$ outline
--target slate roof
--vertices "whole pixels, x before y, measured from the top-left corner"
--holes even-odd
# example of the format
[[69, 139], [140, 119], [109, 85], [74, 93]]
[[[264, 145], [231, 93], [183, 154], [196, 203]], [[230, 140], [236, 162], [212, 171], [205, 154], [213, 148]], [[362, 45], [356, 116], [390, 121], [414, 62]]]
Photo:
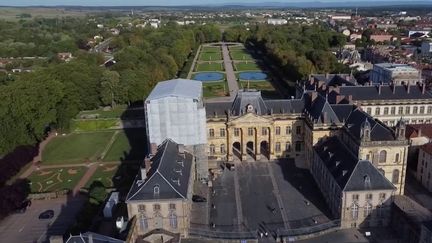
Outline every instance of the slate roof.
[[344, 191], [352, 191], [375, 190], [392, 190], [396, 189], [394, 185], [381, 173], [378, 170], [370, 161], [364, 160], [358, 161], [358, 162], [353, 171], [345, 186]]
[[397, 140], [392, 130], [383, 124], [379, 122], [365, 112], [358, 108], [355, 108], [350, 114], [347, 118], [344, 126], [345, 126], [350, 133], [357, 139], [361, 139], [361, 127], [364, 122], [367, 121], [369, 122], [371, 127], [370, 138], [371, 141], [386, 141]]
[[265, 100], [262, 98], [261, 91], [251, 90], [239, 90], [233, 102], [221, 102], [205, 103], [204, 105], [206, 109], [206, 117], [213, 117], [227, 114], [229, 111], [231, 116], [240, 116], [243, 114], [247, 113], [247, 105], [252, 105], [254, 109], [254, 113], [258, 115], [280, 114], [295, 113], [302, 113], [304, 109], [305, 105], [304, 99], [277, 99]]
[[166, 97], [182, 97], [194, 99], [201, 99], [202, 95], [202, 82], [193, 80], [183, 79], [174, 79], [172, 80], [158, 82], [156, 86], [147, 98], [146, 101], [151, 100], [158, 99]]
[[[364, 160], [358, 160], [358, 157], [353, 154], [337, 137], [333, 136], [321, 142], [314, 147], [315, 151], [340, 187], [345, 191], [377, 190], [392, 190], [395, 188], [392, 183], [387, 180], [377, 169], [371, 162]], [[368, 177], [369, 181], [364, 179]]]
[[93, 243], [124, 243], [125, 241], [113, 238], [103, 235], [91, 232], [86, 232], [86, 233], [78, 235], [72, 236], [71, 235], [67, 241], [66, 239], [66, 243], [90, 243], [90, 238], [91, 238]]
[[328, 98], [321, 96], [323, 95], [318, 94], [318, 96], [313, 100], [311, 105], [308, 110], [308, 113], [314, 121], [314, 122], [319, 124], [323, 123], [328, 124], [340, 123], [341, 122], [330, 104], [327, 99]]
[[[349, 74], [313, 74], [312, 76], [314, 79], [314, 81], [323, 81], [328, 86], [339, 86], [346, 85], [351, 86], [355, 85], [356, 81], [354, 77], [353, 77]], [[349, 77], [349, 80], [346, 79], [346, 77]]]
[[[381, 85], [381, 91], [379, 94], [379, 86], [344, 86], [340, 87], [339, 95], [352, 95], [352, 100], [355, 101], [380, 100], [401, 100], [412, 99], [416, 100], [423, 99], [432, 99], [432, 94], [428, 91], [422, 93], [422, 88], [417, 85], [411, 85], [409, 88], [409, 93], [407, 86], [397, 86]], [[393, 93], [393, 88], [395, 89]]]
[[[179, 153], [178, 144], [170, 139], [166, 139], [158, 148], [157, 152], [151, 159], [151, 166], [147, 174], [147, 179], [142, 182], [140, 175], [137, 176], [127, 196], [127, 201], [132, 201], [136, 200], [140, 201], [144, 200], [163, 199], [186, 199], [188, 194], [189, 182], [191, 171], [193, 157], [190, 153], [186, 152], [182, 155]], [[154, 194], [154, 186], [159, 186], [160, 190], [159, 194]]]

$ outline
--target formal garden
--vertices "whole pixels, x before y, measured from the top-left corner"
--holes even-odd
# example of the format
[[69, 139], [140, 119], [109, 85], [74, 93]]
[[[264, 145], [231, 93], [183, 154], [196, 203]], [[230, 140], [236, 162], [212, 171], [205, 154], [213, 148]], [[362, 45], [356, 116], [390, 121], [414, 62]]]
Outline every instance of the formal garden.
[[87, 169], [87, 168], [82, 166], [80, 167], [67, 167], [46, 169], [42, 169], [34, 171], [28, 178], [30, 184], [31, 192], [34, 193], [52, 192], [66, 190], [71, 190], [75, 187], [78, 182], [82, 177]]

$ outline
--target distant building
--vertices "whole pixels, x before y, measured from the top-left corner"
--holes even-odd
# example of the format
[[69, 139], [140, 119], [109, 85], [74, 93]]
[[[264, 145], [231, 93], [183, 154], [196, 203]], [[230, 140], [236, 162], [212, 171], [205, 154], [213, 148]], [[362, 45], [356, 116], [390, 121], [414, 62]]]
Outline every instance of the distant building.
[[289, 22], [285, 19], [267, 19], [267, 24], [274, 25], [283, 25], [288, 23]]
[[420, 146], [419, 150], [417, 166], [416, 177], [417, 179], [427, 190], [432, 192], [432, 178], [431, 180], [432, 172], [432, 143], [430, 143]]
[[134, 230], [139, 235], [143, 235], [156, 229], [162, 229], [186, 237], [188, 236], [192, 203], [193, 182], [195, 178], [194, 169], [194, 156], [189, 152], [185, 150], [183, 145], [175, 143], [172, 139], [166, 139], [158, 148], [153, 157], [146, 159], [141, 171], [136, 177], [126, 198], [129, 219], [130, 218], [136, 217], [136, 228]]
[[419, 82], [422, 82], [421, 74], [419, 70], [409, 65], [405, 64], [383, 63], [375, 64], [372, 71], [370, 79], [373, 84], [390, 84], [399, 85], [406, 84], [415, 85]]
[[421, 55], [424, 57], [428, 57], [432, 55], [432, 43], [429, 39], [429, 41], [423, 41], [421, 45]]
[[421, 35], [419, 37], [427, 36], [430, 32], [429, 30], [410, 30], [408, 33], [408, 37], [412, 37], [411, 36], [416, 34], [416, 36], [419, 32]]
[[392, 37], [393, 37], [392, 35], [384, 34], [372, 34], [370, 37], [370, 39], [375, 41], [376, 42], [380, 42], [391, 41]]
[[351, 16], [349, 15], [332, 15], [331, 14], [330, 19], [336, 21], [347, 20], [351, 20]]

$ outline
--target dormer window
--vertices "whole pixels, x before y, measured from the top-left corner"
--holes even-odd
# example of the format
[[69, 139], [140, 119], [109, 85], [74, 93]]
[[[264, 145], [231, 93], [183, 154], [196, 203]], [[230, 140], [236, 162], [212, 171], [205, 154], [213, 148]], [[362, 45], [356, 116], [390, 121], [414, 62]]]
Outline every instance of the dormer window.
[[155, 185], [153, 188], [154, 195], [159, 195], [160, 191], [160, 186], [159, 185]]
[[253, 112], [254, 109], [252, 105], [250, 104], [249, 104], [246, 106], [247, 112]]

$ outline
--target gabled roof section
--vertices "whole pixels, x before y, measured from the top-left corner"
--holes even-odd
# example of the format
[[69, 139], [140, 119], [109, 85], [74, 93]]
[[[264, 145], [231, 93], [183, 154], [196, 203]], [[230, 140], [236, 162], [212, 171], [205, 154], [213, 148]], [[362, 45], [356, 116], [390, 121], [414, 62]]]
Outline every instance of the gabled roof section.
[[308, 110], [309, 114], [314, 121], [315, 122], [319, 124], [327, 124], [340, 123], [340, 121], [338, 117], [334, 111], [332, 107], [326, 98], [319, 94], [318, 95], [318, 96], [313, 100], [311, 105]]
[[362, 191], [367, 190], [365, 191], [372, 190], [396, 190], [395, 186], [383, 175], [379, 172], [375, 166], [369, 161], [365, 160], [362, 160], [358, 162], [345, 186], [344, 191]]
[[247, 107], [248, 105], [252, 105], [254, 112], [258, 115], [263, 115], [267, 114], [268, 109], [261, 95], [261, 91], [251, 90], [239, 90], [232, 104], [231, 110], [231, 114], [237, 116], [247, 113]]
[[393, 100], [416, 99], [414, 100], [423, 99], [428, 99], [432, 98], [432, 94], [428, 91], [423, 91], [422, 87], [418, 85], [404, 86], [400, 85], [396, 86], [386, 85], [381, 85], [381, 87], [377, 86], [342, 86], [339, 91], [340, 95], [352, 95], [352, 100], [356, 101], [379, 100]]
[[232, 104], [232, 102], [207, 102], [204, 104], [206, 111], [206, 116], [209, 117], [223, 117], [227, 115], [228, 112], [229, 114]]
[[183, 79], [172, 79], [174, 80], [163, 81], [158, 83], [147, 98], [146, 101], [158, 99], [166, 97], [181, 97], [195, 99], [201, 99], [202, 95], [202, 82], [193, 80]]
[[[192, 166], [193, 156], [185, 150], [184, 154], [179, 152], [179, 145], [170, 139], [167, 139], [159, 146], [156, 154], [151, 159], [151, 167], [147, 173], [147, 177], [143, 182], [139, 174], [136, 178], [127, 196], [127, 201], [140, 200], [167, 199], [181, 198], [186, 199], [188, 194], [189, 182]], [[155, 186], [159, 187], [159, 193], [155, 194], [154, 190]]]
[[361, 139], [361, 126], [366, 120], [370, 123], [371, 127], [371, 131], [370, 136], [371, 141], [391, 141], [396, 139], [392, 130], [383, 124], [377, 121], [369, 115], [360, 109], [359, 108], [355, 108], [348, 117], [346, 121], [345, 126], [350, 133], [357, 139]]

